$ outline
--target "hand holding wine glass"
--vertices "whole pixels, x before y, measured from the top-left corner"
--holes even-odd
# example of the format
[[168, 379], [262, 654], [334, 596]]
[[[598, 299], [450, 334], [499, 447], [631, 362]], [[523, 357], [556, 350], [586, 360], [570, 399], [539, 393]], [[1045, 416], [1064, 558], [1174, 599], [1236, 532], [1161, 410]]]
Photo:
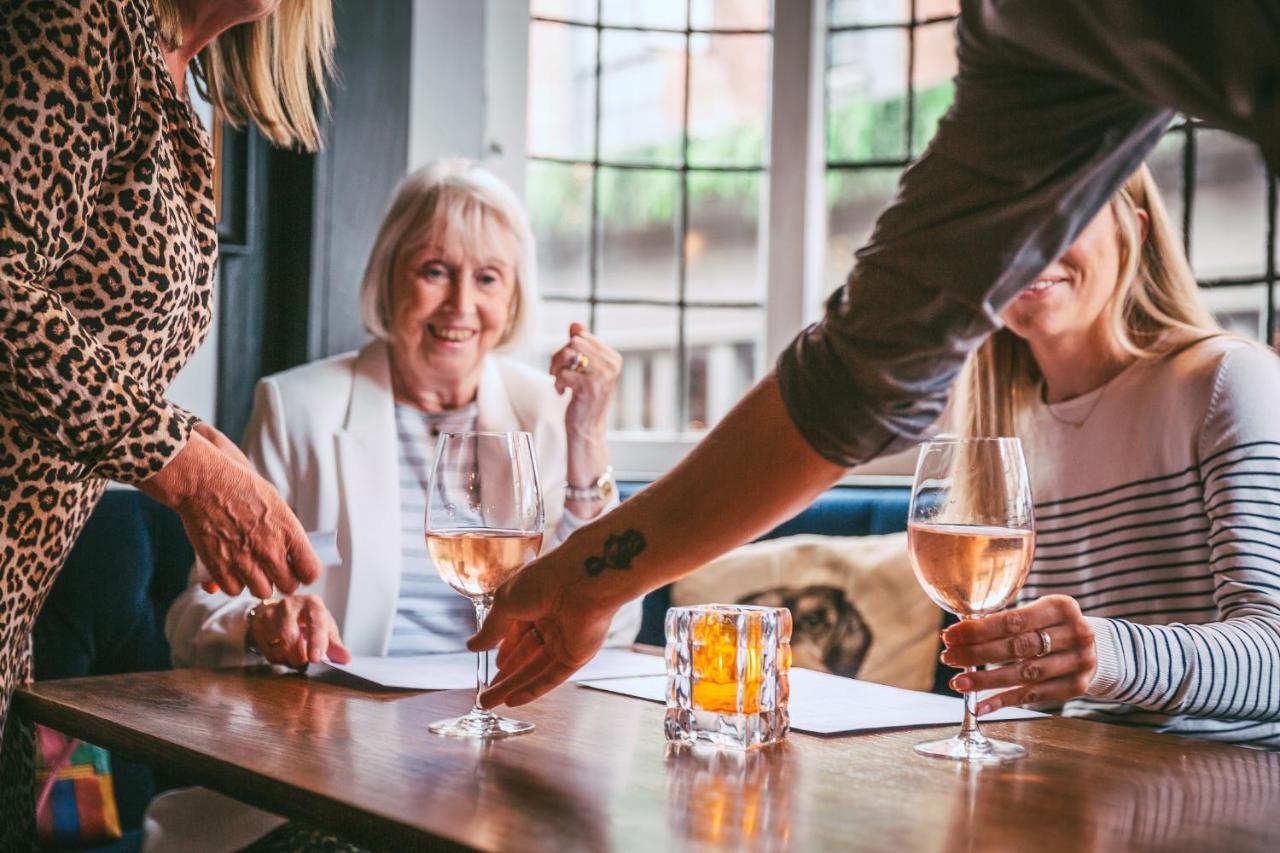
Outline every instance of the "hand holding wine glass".
[[[427, 548], [438, 573], [454, 590], [471, 599], [475, 607], [478, 627], [483, 625], [495, 590], [537, 556], [543, 537], [543, 507], [531, 435], [526, 432], [507, 433], [447, 433], [440, 436], [431, 477], [426, 523]], [[534, 723], [501, 717], [481, 707], [478, 698], [488, 681], [488, 653], [477, 654], [477, 697], [473, 709], [464, 716], [430, 724], [429, 731], [446, 736], [489, 739], [532, 731]]]
[[[926, 443], [919, 456], [909, 512], [908, 539], [911, 564], [919, 582], [934, 603], [969, 622], [1002, 609], [1021, 590], [1031, 563], [1034, 548], [1033, 509], [1029, 478], [1018, 438], [944, 438]], [[976, 717], [976, 694], [971, 690], [965, 693], [965, 712], [961, 732], [952, 738], [918, 744], [915, 749], [925, 755], [979, 763], [997, 763], [1025, 756], [1026, 750], [1017, 745], [989, 739], [980, 733]], [[972, 680], [974, 667], [965, 670]]]
[[1012, 688], [988, 697], [978, 704], [977, 713], [983, 715], [1005, 707], [1048, 701], [1066, 701], [1086, 694], [1097, 670], [1094, 632], [1074, 597], [1048, 594], [1027, 605], [984, 618], [962, 622], [943, 631], [943, 663], [959, 667], [996, 666], [959, 675], [952, 681], [953, 688], [962, 691]]

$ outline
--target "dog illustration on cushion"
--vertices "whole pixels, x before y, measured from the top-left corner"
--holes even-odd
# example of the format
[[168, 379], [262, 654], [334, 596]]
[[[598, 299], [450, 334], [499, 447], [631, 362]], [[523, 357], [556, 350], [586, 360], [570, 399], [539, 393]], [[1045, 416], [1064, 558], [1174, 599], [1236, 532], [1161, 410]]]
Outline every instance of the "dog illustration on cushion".
[[739, 604], [789, 608], [793, 617], [792, 650], [794, 666], [828, 671], [846, 677], [856, 677], [872, 640], [872, 635], [858, 610], [839, 587], [825, 585], [810, 585], [803, 587], [776, 587], [751, 594], [739, 599]]

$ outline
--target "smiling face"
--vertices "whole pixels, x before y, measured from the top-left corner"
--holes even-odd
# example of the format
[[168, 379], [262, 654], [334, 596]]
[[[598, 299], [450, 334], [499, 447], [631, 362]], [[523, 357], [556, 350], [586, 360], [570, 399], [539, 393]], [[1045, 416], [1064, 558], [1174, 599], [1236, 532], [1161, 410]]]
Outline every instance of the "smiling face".
[[1001, 312], [1001, 318], [1012, 332], [1033, 345], [1049, 345], [1069, 337], [1089, 339], [1099, 335], [1111, 336], [1107, 326], [1106, 309], [1118, 287], [1124, 255], [1112, 206], [1107, 204], [1082, 232], [1059, 260], [1052, 264], [1026, 289]]
[[439, 224], [429, 229], [423, 240], [402, 252], [394, 265], [390, 304], [390, 344], [400, 381], [412, 396], [435, 395], [459, 405], [470, 401], [456, 397], [472, 395], [483, 358], [501, 343], [511, 321], [516, 284], [517, 244], [509, 229], [493, 216], [484, 216], [482, 230]]

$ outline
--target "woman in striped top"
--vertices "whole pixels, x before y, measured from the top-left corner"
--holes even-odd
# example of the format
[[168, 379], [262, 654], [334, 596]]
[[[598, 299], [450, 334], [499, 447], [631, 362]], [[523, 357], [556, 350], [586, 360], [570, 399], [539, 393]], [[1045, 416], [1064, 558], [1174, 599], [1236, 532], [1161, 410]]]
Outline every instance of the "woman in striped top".
[[1144, 166], [1104, 208], [1066, 253], [1001, 314], [1005, 327], [969, 358], [955, 406], [961, 430], [972, 435], [1020, 435], [1025, 445], [1036, 503], [1037, 542], [1034, 562], [1017, 606], [1003, 613], [947, 628], [943, 661], [956, 667], [998, 665], [952, 679], [955, 689], [1000, 690], [979, 703], [979, 714], [1014, 704], [1044, 703], [1076, 716], [1252, 746], [1280, 748], [1280, 396], [1280, 359], [1260, 345], [1223, 334], [1207, 312], [1148, 170]]

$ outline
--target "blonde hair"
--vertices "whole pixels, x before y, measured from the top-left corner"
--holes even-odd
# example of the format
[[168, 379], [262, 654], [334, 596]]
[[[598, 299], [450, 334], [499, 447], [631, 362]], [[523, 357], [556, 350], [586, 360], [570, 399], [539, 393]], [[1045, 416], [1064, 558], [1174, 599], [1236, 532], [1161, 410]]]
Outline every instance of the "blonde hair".
[[[193, 76], [200, 94], [213, 105], [218, 115], [239, 128], [251, 119], [265, 138], [277, 145], [315, 151], [323, 144], [313, 98], [317, 98], [326, 110], [329, 106], [324, 82], [332, 70], [335, 35], [331, 0], [283, 0], [277, 8], [259, 20], [235, 26], [219, 35], [202, 50], [193, 65]], [[181, 43], [180, 0], [151, 0], [162, 44], [171, 49]]]
[[[1211, 334], [1220, 328], [1208, 311], [1149, 169], [1143, 164], [1109, 201], [1116, 223], [1122, 254], [1119, 283], [1106, 308], [1112, 334], [1123, 351], [1140, 358], [1154, 358], [1178, 344], [1180, 336], [1167, 333]], [[993, 333], [967, 360], [959, 377], [953, 411], [952, 428], [961, 435], [979, 437], [1014, 436], [1018, 413], [1033, 400], [1040, 377], [1028, 344], [1006, 328]], [[1139, 210], [1148, 213], [1148, 234], [1143, 241]]]
[[514, 192], [495, 176], [468, 159], [455, 158], [437, 161], [408, 174], [399, 186], [381, 224], [362, 279], [359, 296], [361, 316], [367, 331], [384, 341], [390, 338], [394, 276], [401, 259], [433, 241], [445, 245], [461, 242], [465, 252], [475, 257], [482, 256], [486, 248], [499, 244], [498, 229], [506, 230], [515, 240], [515, 285], [508, 322], [498, 346], [512, 349], [523, 340], [532, 323], [532, 310], [537, 300], [535, 242], [526, 212]]

